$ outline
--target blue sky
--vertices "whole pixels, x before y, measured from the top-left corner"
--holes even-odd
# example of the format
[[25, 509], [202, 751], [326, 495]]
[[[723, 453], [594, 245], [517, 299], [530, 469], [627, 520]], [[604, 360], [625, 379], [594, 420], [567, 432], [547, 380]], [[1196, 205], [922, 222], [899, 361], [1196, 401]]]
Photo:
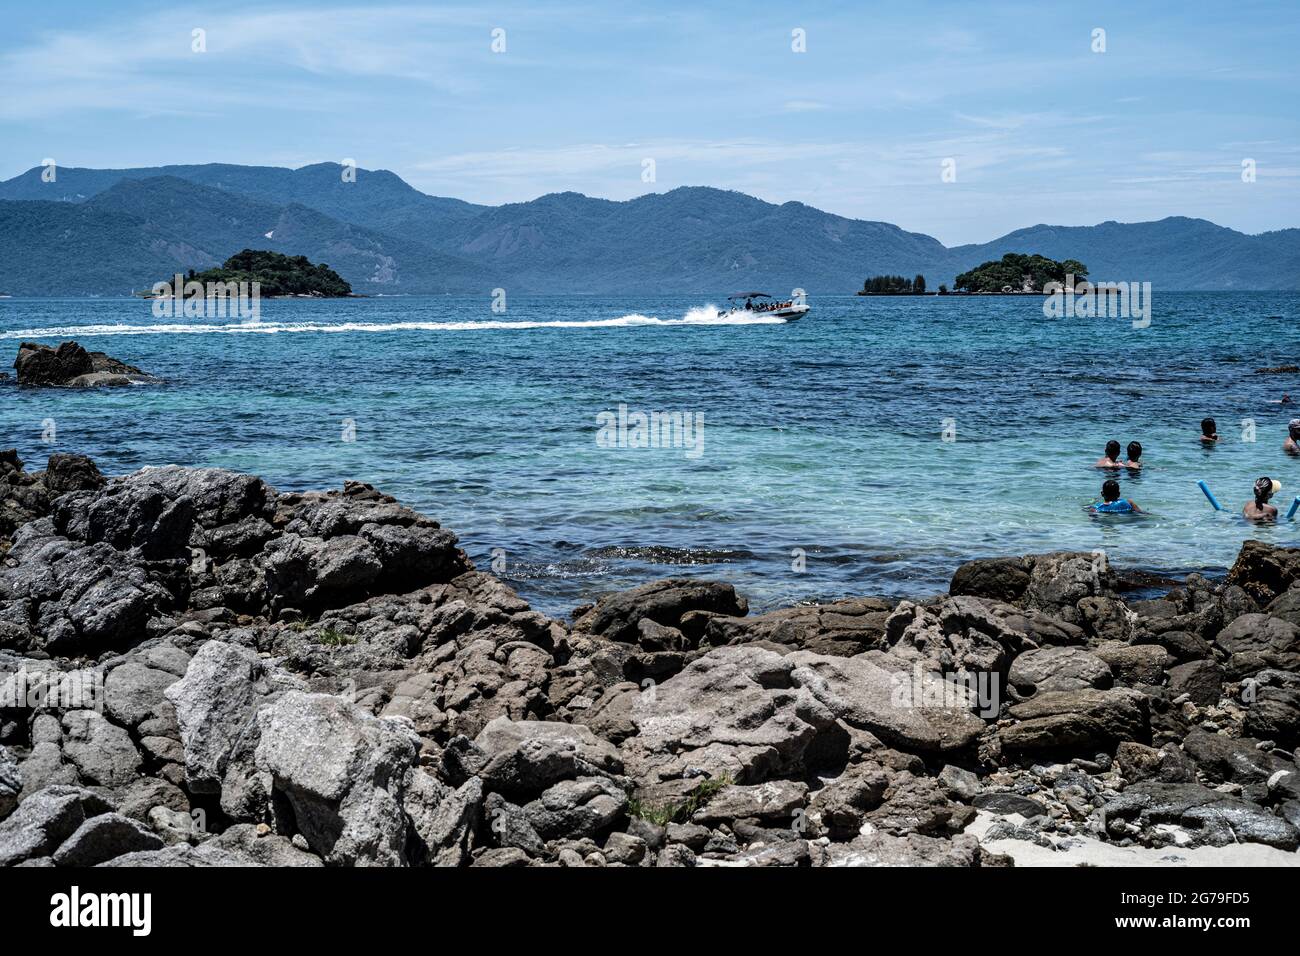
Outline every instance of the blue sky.
[[[952, 244], [985, 240], [1040, 221], [1070, 225], [1194, 215], [1251, 233], [1300, 225], [1300, 2], [1185, 3], [712, 3], [326, 4], [268, 0], [261, 4], [178, 5], [160, 13], [156, 3], [55, 2], [7, 5], [0, 19], [0, 179], [54, 158], [62, 166], [114, 167], [209, 162], [286, 165], [353, 159], [364, 168], [389, 168], [423, 191], [495, 205], [568, 189], [618, 200], [688, 184], [735, 188], [775, 202], [798, 200], [842, 215], [893, 222]], [[1242, 183], [1242, 160], [1256, 160], [1257, 181]], [[492, 52], [492, 30], [505, 30], [505, 52]], [[205, 30], [206, 52], [192, 52], [193, 30]], [[806, 53], [791, 50], [795, 29], [805, 31]], [[945, 159], [955, 160], [956, 181], [941, 181]], [[1105, 30], [1105, 52], [1092, 52], [1095, 29]], [[642, 181], [645, 159], [654, 159], [654, 182]]]

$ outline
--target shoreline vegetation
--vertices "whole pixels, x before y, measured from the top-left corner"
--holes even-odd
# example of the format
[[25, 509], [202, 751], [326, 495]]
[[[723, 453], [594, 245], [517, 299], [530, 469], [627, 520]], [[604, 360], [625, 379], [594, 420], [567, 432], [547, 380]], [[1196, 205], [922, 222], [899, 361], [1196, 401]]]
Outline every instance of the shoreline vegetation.
[[1148, 864], [1178, 857], [1254, 864], [1292, 861], [1300, 844], [1300, 550], [1246, 539], [1226, 580], [1191, 573], [1156, 597], [1136, 599], [1131, 578], [1090, 553], [1064, 551], [965, 561], [944, 593], [920, 602], [857, 595], [755, 615], [728, 581], [672, 577], [597, 596], [563, 620], [539, 614], [503, 580], [474, 566], [450, 530], [363, 482], [346, 481], [340, 491], [280, 493], [256, 476], [217, 468], [150, 467], [110, 480], [87, 457], [59, 452], [30, 472], [12, 449], [0, 452], [0, 680], [1, 706], [31, 713], [0, 725], [0, 866], [762, 866]]
[[[219, 289], [257, 288], [262, 298], [340, 298], [363, 297], [353, 292], [351, 285], [327, 265], [312, 263], [306, 256], [290, 256], [270, 251], [246, 249], [226, 259], [222, 266], [198, 272], [192, 269], [185, 275], [180, 297], [213, 297]], [[176, 282], [164, 280], [154, 284], [152, 291], [136, 293], [142, 299], [177, 298]]]
[[857, 296], [973, 295], [1040, 296], [1051, 293], [1053, 284], [1073, 287], [1073, 282], [1087, 280], [1088, 268], [1076, 259], [1068, 259], [1060, 262], [1035, 254], [1008, 253], [999, 260], [991, 260], [956, 276], [951, 289], [942, 283], [935, 292], [928, 292], [925, 277], [919, 274], [913, 279], [891, 275], [868, 277]]

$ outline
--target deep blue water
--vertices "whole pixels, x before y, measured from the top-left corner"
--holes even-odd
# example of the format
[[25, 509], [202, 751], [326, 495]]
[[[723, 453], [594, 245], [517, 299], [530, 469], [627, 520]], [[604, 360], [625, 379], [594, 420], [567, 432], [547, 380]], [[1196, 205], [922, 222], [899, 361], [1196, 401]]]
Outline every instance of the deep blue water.
[[[76, 340], [164, 377], [164, 385], [95, 391], [0, 389], [0, 446], [15, 445], [33, 468], [52, 450], [87, 452], [110, 474], [163, 463], [222, 466], [258, 473], [282, 490], [337, 487], [346, 477], [368, 481], [453, 527], [481, 568], [502, 548], [506, 578], [537, 607], [557, 615], [604, 591], [672, 573], [729, 578], [760, 608], [849, 594], [921, 595], [944, 590], [956, 565], [969, 557], [1062, 548], [1105, 549], [1115, 563], [1173, 573], [1226, 568], [1247, 535], [1294, 544], [1300, 523], [1251, 528], [1237, 516], [1256, 476], [1279, 478], [1283, 510], [1300, 488], [1300, 463], [1280, 451], [1292, 410], [1270, 402], [1289, 389], [1300, 399], [1300, 375], [1255, 375], [1255, 367], [1300, 363], [1300, 293], [1159, 294], [1149, 328], [1135, 330], [1125, 318], [1047, 319], [1037, 298], [811, 298], [812, 314], [797, 324], [702, 325], [679, 322], [702, 299], [511, 298], [507, 314], [492, 314], [489, 296], [264, 301], [257, 330], [220, 331], [220, 320], [157, 320], [145, 301], [0, 299], [0, 350], [12, 355], [21, 339]], [[703, 449], [599, 447], [597, 417], [622, 403], [634, 412], [677, 411], [703, 416]], [[1090, 467], [1109, 438], [1143, 443], [1145, 470], [1121, 483], [1149, 517], [1098, 519], [1085, 513], [1105, 476]], [[1196, 442], [1201, 417], [1216, 417], [1223, 442], [1208, 452]], [[1213, 513], [1194, 482], [1206, 479], [1230, 512]], [[1243, 441], [1242, 419], [1254, 419], [1256, 442]], [[56, 443], [41, 440], [45, 419], [55, 421]], [[941, 440], [946, 419], [955, 421], [956, 442]], [[795, 548], [806, 552], [806, 569], [795, 571]], [[355, 421], [355, 441], [345, 441], [345, 420]]]

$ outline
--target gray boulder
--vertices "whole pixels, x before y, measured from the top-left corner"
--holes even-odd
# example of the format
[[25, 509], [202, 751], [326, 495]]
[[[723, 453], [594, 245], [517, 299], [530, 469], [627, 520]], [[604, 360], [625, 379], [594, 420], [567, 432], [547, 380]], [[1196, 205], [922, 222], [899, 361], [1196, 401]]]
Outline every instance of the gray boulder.
[[403, 790], [419, 749], [419, 738], [402, 722], [376, 718], [341, 698], [320, 694], [306, 694], [295, 689], [259, 713], [261, 737], [256, 750], [257, 766], [272, 775], [275, 791], [289, 799], [298, 828], [313, 851], [333, 865], [403, 865], [406, 861], [407, 818], [402, 805]]
[[793, 655], [785, 657], [762, 648], [738, 646], [712, 650], [660, 685], [648, 686], [631, 706], [631, 718], [638, 732], [621, 743], [623, 764], [643, 797], [664, 804], [682, 799], [697, 785], [699, 777], [728, 778], [735, 782], [752, 783], [796, 771], [818, 753], [818, 738], [844, 736], [835, 723], [835, 715], [807, 688], [795, 683]]
[[1065, 691], [1109, 687], [1112, 680], [1110, 665], [1096, 655], [1078, 647], [1053, 646], [1029, 650], [1017, 656], [1012, 663], [1008, 676], [1009, 683], [1027, 696], [1037, 692]]
[[159, 836], [138, 822], [121, 814], [109, 812], [88, 818], [53, 854], [55, 864], [62, 866], [92, 866], [126, 853], [160, 849], [164, 843]]
[[95, 793], [78, 787], [52, 786], [28, 796], [0, 825], [0, 866], [12, 866], [29, 859], [49, 856], [89, 818], [111, 811], [111, 806]]
[[62, 750], [65, 757], [76, 766], [84, 780], [110, 788], [122, 788], [137, 779], [143, 760], [129, 733], [97, 712], [86, 710], [74, 710], [64, 714], [62, 720], [64, 735]]
[[628, 803], [627, 794], [616, 784], [605, 777], [589, 777], [559, 782], [544, 791], [538, 799], [524, 806], [523, 811], [530, 824], [543, 840], [595, 838], [607, 833], [624, 814]]
[[915, 665], [910, 667], [893, 656], [874, 651], [851, 658], [833, 658], [797, 651], [784, 659], [794, 667], [791, 680], [805, 690], [835, 716], [854, 727], [870, 731], [885, 742], [904, 749], [944, 754], [969, 748], [986, 727], [971, 711], [977, 702], [969, 690]]
[[503, 716], [490, 721], [475, 739], [475, 745], [488, 755], [488, 760], [480, 774], [487, 788], [508, 795], [534, 795], [561, 780], [582, 776], [621, 774], [623, 766], [617, 749], [583, 725], [544, 721], [515, 721]]

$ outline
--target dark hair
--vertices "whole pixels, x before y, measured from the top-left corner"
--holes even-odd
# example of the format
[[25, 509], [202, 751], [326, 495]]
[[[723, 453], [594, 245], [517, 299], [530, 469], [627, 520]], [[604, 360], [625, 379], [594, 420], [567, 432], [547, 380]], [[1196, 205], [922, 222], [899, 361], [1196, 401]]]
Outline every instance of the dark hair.
[[1139, 442], [1133, 441], [1128, 444], [1127, 449], [1127, 453], [1130, 460], [1135, 460], [1140, 459], [1142, 452], [1142, 447]]
[[1112, 459], [1116, 458], [1121, 450], [1121, 446], [1119, 442], [1111, 439], [1107, 444], [1105, 448], [1105, 456]]
[[1256, 505], [1262, 505], [1266, 503], [1273, 494], [1272, 483], [1272, 479], [1266, 476], [1256, 479], [1254, 486], [1254, 496]]
[[1217, 426], [1215, 420], [1212, 418], [1206, 418], [1202, 420], [1201, 425], [1203, 435], [1208, 436], [1216, 434], [1217, 430]]
[[1120, 487], [1118, 481], [1111, 479], [1107, 479], [1102, 486], [1102, 496], [1104, 501], [1108, 503], [1118, 500], [1120, 495]]

